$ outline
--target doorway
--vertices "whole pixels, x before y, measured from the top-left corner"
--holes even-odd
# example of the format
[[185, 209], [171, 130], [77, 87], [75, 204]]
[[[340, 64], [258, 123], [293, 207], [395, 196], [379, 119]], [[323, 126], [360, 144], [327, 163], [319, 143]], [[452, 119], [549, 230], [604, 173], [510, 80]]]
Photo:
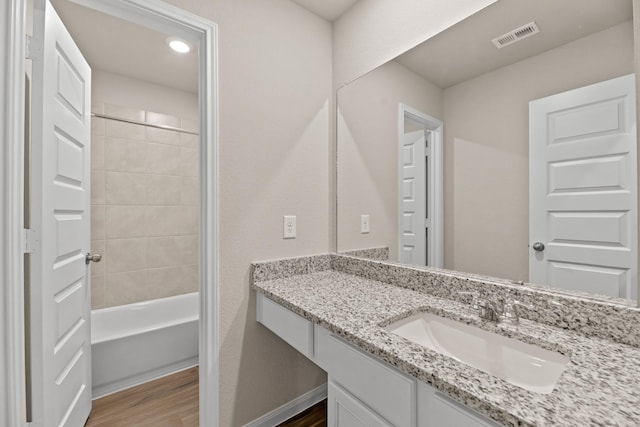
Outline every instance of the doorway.
[[[217, 425], [217, 285], [217, 252], [216, 195], [215, 188], [217, 180], [215, 167], [216, 141], [215, 123], [217, 90], [216, 85], [215, 53], [216, 31], [215, 24], [170, 6], [162, 4], [149, 5], [144, 1], [122, 1], [118, 0], [97, 2], [90, 0], [79, 0], [75, 3], [98, 9], [107, 14], [134, 21], [156, 30], [179, 35], [194, 44], [199, 50], [198, 68], [199, 74], [198, 82], [199, 149], [200, 159], [199, 222], [198, 233], [200, 237], [199, 250], [199, 286], [201, 295], [200, 304], [200, 352], [200, 399], [206, 401], [208, 405], [200, 405], [200, 417], [203, 425]], [[9, 402], [9, 409], [6, 413], [8, 425], [25, 425], [24, 403], [26, 399], [22, 378], [26, 373], [23, 346], [10, 347], [12, 354], [8, 364], [9, 371], [16, 372], [16, 378], [8, 384], [6, 396], [14, 396]], [[7, 314], [13, 328], [12, 332], [23, 336], [26, 329], [23, 314], [24, 306], [20, 304]], [[4, 60], [14, 73], [24, 76], [23, 47]], [[9, 29], [17, 39], [23, 39], [24, 23], [20, 21], [24, 15], [17, 15]], [[14, 132], [10, 142], [22, 145], [22, 132]], [[21, 183], [23, 168], [15, 168], [16, 183]], [[21, 218], [10, 217], [8, 224], [22, 224]], [[12, 3], [25, 11], [26, 2], [18, 0]], [[25, 102], [23, 98], [7, 100], [15, 104]], [[16, 116], [10, 118], [20, 125], [24, 119]], [[21, 262], [15, 262], [17, 271], [21, 271]], [[34, 421], [48, 423], [53, 421], [47, 419]], [[10, 247], [14, 251], [24, 243]], [[21, 289], [11, 289], [15, 293], [21, 294]], [[24, 96], [24, 92], [16, 94]], [[39, 0], [35, 4], [42, 4]]]
[[398, 247], [399, 261], [406, 264], [439, 267], [443, 266], [443, 193], [442, 142], [443, 125], [441, 121], [408, 106], [400, 102], [398, 120], [399, 125], [398, 182]]

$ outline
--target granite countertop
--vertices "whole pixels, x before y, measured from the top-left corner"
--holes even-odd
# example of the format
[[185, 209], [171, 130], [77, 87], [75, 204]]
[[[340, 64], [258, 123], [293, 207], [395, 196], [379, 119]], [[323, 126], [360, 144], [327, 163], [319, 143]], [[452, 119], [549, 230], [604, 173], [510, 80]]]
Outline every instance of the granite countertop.
[[[518, 326], [497, 324], [480, 320], [468, 305], [405, 288], [329, 269], [289, 277], [254, 281], [253, 288], [266, 296], [414, 377], [427, 383], [501, 424], [520, 426], [577, 426], [602, 425], [639, 426], [640, 422], [640, 349], [600, 338], [587, 337], [578, 333], [523, 319]], [[382, 326], [420, 311], [426, 311], [560, 352], [570, 357], [570, 361], [551, 394], [534, 393], [385, 331]]]

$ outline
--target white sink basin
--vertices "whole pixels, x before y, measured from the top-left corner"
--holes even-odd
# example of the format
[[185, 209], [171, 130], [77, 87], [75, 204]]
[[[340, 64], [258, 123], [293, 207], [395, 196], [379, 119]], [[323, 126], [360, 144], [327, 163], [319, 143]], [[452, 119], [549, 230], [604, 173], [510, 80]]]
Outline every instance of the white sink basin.
[[425, 347], [469, 365], [530, 391], [543, 394], [551, 393], [565, 367], [570, 360], [567, 356], [478, 328], [428, 313], [420, 313], [389, 325], [384, 329]]

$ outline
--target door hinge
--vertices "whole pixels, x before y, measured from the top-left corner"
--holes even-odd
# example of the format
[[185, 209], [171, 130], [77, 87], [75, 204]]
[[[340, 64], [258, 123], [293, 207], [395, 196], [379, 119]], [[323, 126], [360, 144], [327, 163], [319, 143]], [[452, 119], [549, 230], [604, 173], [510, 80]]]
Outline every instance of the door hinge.
[[40, 249], [40, 242], [36, 233], [35, 230], [28, 229], [24, 229], [23, 248], [23, 253], [34, 253]]
[[31, 46], [32, 36], [31, 36], [27, 34], [26, 36], [25, 47], [25, 59], [33, 59], [32, 57]]

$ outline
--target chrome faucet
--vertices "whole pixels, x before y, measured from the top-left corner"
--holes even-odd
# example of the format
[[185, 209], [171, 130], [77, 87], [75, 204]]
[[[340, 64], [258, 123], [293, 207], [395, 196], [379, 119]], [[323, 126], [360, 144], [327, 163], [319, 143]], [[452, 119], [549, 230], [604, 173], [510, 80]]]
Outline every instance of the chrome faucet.
[[480, 318], [486, 320], [494, 322], [501, 322], [516, 325], [519, 323], [518, 307], [524, 307], [528, 309], [534, 309], [534, 306], [520, 302], [512, 298], [507, 298], [501, 309], [498, 303], [486, 298], [480, 298], [479, 294], [475, 292], [458, 292], [462, 295], [472, 295], [472, 301], [470, 305], [478, 314]]
[[505, 303], [503, 308], [503, 312], [499, 319], [503, 322], [518, 325], [519, 321], [518, 307], [523, 307], [530, 310], [534, 310], [536, 307], [530, 304], [526, 304], [512, 298], [508, 298]]
[[485, 299], [479, 299], [478, 304], [478, 314], [481, 319], [497, 322], [500, 320], [501, 316], [495, 302]]

